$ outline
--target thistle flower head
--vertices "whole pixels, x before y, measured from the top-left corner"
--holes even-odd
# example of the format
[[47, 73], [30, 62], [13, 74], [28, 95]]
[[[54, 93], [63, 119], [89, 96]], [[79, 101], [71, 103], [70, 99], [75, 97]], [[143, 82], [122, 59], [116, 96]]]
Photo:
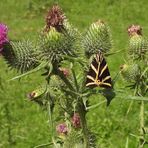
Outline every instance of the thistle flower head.
[[8, 33], [8, 29], [6, 25], [2, 24], [0, 24], [0, 53], [3, 49], [3, 45], [8, 42], [7, 33]]
[[64, 123], [60, 123], [62, 124], [57, 125], [56, 130], [59, 134], [64, 134], [65, 136], [68, 132], [68, 128], [66, 124]]
[[147, 59], [148, 49], [148, 40], [143, 36], [142, 35], [142, 28], [138, 25], [131, 25], [128, 30], [128, 33], [130, 37], [129, 40], [129, 47], [128, 51], [129, 50], [128, 54], [130, 59], [137, 60], [145, 60]]
[[57, 31], [61, 32], [59, 31], [61, 30], [63, 26], [63, 22], [65, 18], [65, 17], [64, 13], [63, 13], [61, 8], [57, 5], [54, 5], [48, 12], [47, 16], [46, 17], [46, 24], [45, 31], [47, 31], [48, 32], [50, 28], [51, 27], [55, 27]]
[[77, 128], [81, 127], [81, 123], [80, 116], [78, 113], [74, 113], [74, 114], [71, 120], [72, 124], [75, 128]]
[[140, 25], [130, 25], [127, 30], [129, 35], [129, 36], [138, 35], [142, 35], [142, 29]]
[[7, 63], [9, 67], [14, 68], [22, 73], [26, 72], [33, 69], [39, 65], [38, 58], [37, 60], [38, 53], [36, 53], [36, 49], [37, 49], [36, 45], [32, 42], [28, 40], [24, 40], [20, 41], [14, 41], [16, 42], [11, 41], [3, 46], [4, 50], [3, 50], [2, 54]]
[[94, 54], [98, 53], [98, 50], [101, 50], [101, 52], [105, 53], [109, 51], [111, 49], [112, 43], [110, 31], [108, 25], [101, 20], [99, 20], [96, 22], [91, 24], [90, 27], [89, 27], [84, 35], [83, 39], [82, 40], [82, 45], [85, 50], [85, 52], [88, 57], [88, 58], [92, 56]]

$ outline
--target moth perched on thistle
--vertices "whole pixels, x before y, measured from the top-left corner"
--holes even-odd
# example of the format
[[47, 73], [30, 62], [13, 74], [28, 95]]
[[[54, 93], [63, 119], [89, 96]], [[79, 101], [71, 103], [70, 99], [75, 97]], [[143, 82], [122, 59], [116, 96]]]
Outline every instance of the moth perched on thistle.
[[110, 73], [105, 59], [103, 54], [109, 51], [112, 45], [111, 37], [108, 25], [103, 21], [102, 20], [98, 20], [97, 22], [91, 24], [91, 25], [88, 30], [87, 30], [81, 43], [85, 50], [85, 55], [90, 59], [92, 59], [88, 73], [87, 72], [86, 86], [93, 87], [99, 86], [105, 88], [112, 88], [112, 83]]
[[103, 55], [100, 50], [99, 50], [98, 54], [95, 54], [92, 62], [90, 66], [90, 67], [89, 71], [87, 75], [86, 86], [93, 87], [99, 86], [105, 88], [112, 88], [112, 85], [110, 73], [105, 59], [103, 56]]

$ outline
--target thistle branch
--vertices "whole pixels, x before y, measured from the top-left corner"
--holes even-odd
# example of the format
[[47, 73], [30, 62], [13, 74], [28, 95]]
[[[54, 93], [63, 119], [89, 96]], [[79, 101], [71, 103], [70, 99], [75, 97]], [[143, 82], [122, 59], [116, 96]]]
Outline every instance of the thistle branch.
[[78, 110], [78, 111], [80, 115], [81, 120], [81, 124], [83, 133], [84, 145], [85, 148], [89, 148], [89, 141], [88, 132], [86, 120], [86, 112], [85, 107], [83, 103], [84, 102], [79, 103]]

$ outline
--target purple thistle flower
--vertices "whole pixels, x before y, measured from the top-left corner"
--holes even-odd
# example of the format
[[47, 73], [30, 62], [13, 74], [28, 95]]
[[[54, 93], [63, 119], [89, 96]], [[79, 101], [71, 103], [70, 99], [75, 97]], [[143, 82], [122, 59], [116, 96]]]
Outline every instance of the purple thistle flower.
[[64, 134], [65, 136], [68, 132], [68, 128], [66, 124], [64, 123], [60, 123], [62, 124], [57, 125], [56, 130], [59, 134]]
[[142, 29], [140, 25], [130, 25], [127, 30], [129, 35], [129, 36], [138, 35], [142, 35]]
[[75, 128], [80, 128], [81, 126], [81, 121], [79, 113], [74, 113], [74, 114], [71, 120], [72, 124]]
[[3, 49], [3, 45], [8, 42], [9, 42], [9, 41], [7, 37], [8, 29], [6, 25], [2, 24], [0, 24], [0, 53]]

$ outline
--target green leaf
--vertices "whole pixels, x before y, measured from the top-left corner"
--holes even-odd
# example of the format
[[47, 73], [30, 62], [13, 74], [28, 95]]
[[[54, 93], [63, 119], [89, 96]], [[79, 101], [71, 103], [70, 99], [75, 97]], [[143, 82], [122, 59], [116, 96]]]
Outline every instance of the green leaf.
[[129, 95], [128, 97], [127, 95], [125, 99], [133, 100], [138, 101], [148, 101], [148, 98], [146, 97], [137, 96], [133, 96]]
[[135, 96], [129, 95], [124, 91], [126, 90], [116, 90], [117, 94], [116, 92], [116, 97], [119, 98], [128, 100], [141, 101], [148, 101], [148, 97], [139, 96]]
[[122, 50], [114, 51], [115, 52], [110, 52], [110, 51], [104, 54], [106, 56], [114, 55], [115, 54], [120, 53], [126, 50], [122, 49]]
[[34, 147], [32, 148], [44, 148], [48, 146], [53, 145], [53, 143], [47, 143], [45, 144], [38, 145]]
[[28, 75], [38, 71], [45, 67], [47, 64], [47, 62], [42, 62], [39, 66], [34, 69], [23, 74], [17, 76], [9, 80], [9, 81], [17, 79]]
[[105, 99], [104, 101], [97, 103], [99, 104], [92, 105], [88, 107], [86, 107], [86, 110], [89, 110], [97, 107], [101, 105], [107, 101]]
[[129, 138], [127, 136], [125, 148], [128, 148], [129, 142]]
[[77, 93], [79, 89], [79, 85], [78, 84], [76, 75], [74, 69], [72, 67], [72, 74], [74, 79], [74, 83]]

